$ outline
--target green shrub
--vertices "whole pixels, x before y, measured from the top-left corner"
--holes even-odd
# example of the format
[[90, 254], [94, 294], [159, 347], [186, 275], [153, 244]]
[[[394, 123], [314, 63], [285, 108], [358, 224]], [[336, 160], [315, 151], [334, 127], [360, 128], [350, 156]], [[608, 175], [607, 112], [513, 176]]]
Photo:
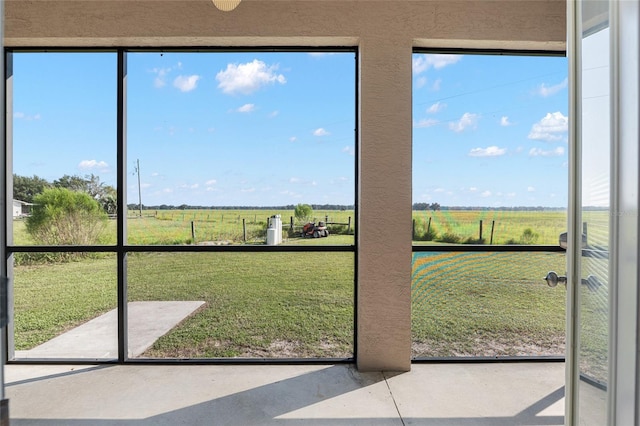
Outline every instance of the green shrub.
[[521, 242], [521, 244], [535, 244], [539, 237], [539, 234], [535, 232], [530, 228], [526, 228], [523, 232], [520, 238]]
[[449, 232], [442, 234], [438, 240], [439, 242], [450, 243], [459, 243], [462, 241], [462, 237], [456, 234]]
[[526, 228], [518, 239], [511, 238], [506, 241], [505, 244], [510, 245], [526, 245], [535, 244], [539, 238], [539, 234], [535, 232], [530, 228]]
[[299, 222], [305, 223], [310, 221], [313, 214], [313, 210], [311, 206], [307, 204], [297, 204], [294, 209], [294, 215]]
[[35, 197], [31, 215], [26, 221], [26, 230], [37, 244], [48, 245], [92, 245], [97, 242], [101, 233], [105, 227], [108, 219], [107, 215], [98, 202], [86, 193], [72, 191], [65, 188], [50, 188]]
[[437, 239], [437, 231], [433, 225], [429, 226], [427, 225], [425, 230], [425, 222], [420, 220], [416, 220], [414, 227], [414, 241], [433, 241]]
[[466, 244], [484, 244], [486, 243], [486, 239], [482, 238], [482, 239], [475, 238], [473, 237], [469, 237], [465, 239], [463, 243]]

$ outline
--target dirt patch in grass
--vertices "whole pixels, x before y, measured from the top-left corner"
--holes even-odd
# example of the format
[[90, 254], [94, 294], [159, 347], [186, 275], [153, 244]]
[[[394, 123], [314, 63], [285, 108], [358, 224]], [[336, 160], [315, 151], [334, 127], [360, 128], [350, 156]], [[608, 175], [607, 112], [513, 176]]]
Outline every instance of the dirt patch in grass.
[[412, 354], [413, 358], [424, 357], [488, 357], [511, 356], [565, 356], [565, 336], [555, 336], [542, 341], [538, 341], [526, 338], [517, 340], [501, 338], [476, 337], [468, 341], [462, 342], [430, 341], [413, 341], [412, 346]]
[[208, 358], [237, 358], [258, 359], [269, 358], [273, 359], [294, 358], [350, 358], [354, 355], [339, 344], [324, 340], [320, 342], [313, 348], [305, 347], [300, 341], [280, 340], [274, 340], [266, 346], [256, 345], [251, 347], [236, 345], [230, 341], [221, 341], [214, 339], [207, 339], [192, 347], [180, 348], [150, 349], [144, 353], [141, 357], [154, 358], [185, 359]]

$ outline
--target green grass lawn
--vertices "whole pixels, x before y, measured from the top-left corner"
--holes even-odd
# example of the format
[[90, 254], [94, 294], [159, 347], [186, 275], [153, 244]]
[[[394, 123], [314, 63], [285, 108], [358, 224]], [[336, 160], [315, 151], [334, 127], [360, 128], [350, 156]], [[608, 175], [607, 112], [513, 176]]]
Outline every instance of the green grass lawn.
[[[207, 304], [163, 337], [143, 356], [178, 358], [243, 357], [353, 357], [354, 313], [353, 253], [135, 253], [128, 256], [128, 296], [130, 301], [202, 300]], [[565, 288], [549, 288], [542, 279], [549, 269], [564, 272], [564, 256], [554, 253], [415, 253], [412, 285], [412, 331], [414, 356], [562, 355], [564, 342]], [[116, 306], [115, 257], [106, 256], [74, 262], [15, 267], [15, 299], [16, 349], [29, 349]]]
[[514, 253], [456, 252], [436, 253], [414, 253], [412, 288], [412, 321], [413, 353], [415, 357], [444, 356], [507, 356], [530, 355], [564, 355], [566, 290], [562, 287], [549, 288], [543, 279], [548, 270], [555, 270], [564, 273], [565, 263], [564, 255], [555, 253]]
[[[353, 328], [354, 302], [353, 253], [150, 253], [128, 255], [128, 301], [203, 300], [207, 305], [159, 340], [144, 356], [161, 357], [353, 357]], [[15, 304], [15, 332], [16, 350], [29, 349], [116, 306], [116, 270], [115, 257], [65, 263], [16, 267], [14, 284]]]

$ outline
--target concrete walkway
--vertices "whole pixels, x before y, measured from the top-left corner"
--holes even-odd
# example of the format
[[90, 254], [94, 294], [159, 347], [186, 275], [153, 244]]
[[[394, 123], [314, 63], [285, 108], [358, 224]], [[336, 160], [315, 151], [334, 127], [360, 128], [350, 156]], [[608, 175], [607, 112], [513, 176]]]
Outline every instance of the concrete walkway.
[[[15, 359], [45, 359], [56, 358], [109, 359], [118, 358], [117, 315], [117, 310], [112, 310], [81, 325], [30, 350], [22, 351], [16, 351]], [[146, 301], [146, 302], [128, 302], [128, 335], [129, 357], [136, 357], [140, 355], [154, 343], [157, 339], [165, 334], [203, 305], [204, 301]]]
[[157, 425], [301, 425], [324, 426], [433, 425], [441, 426], [562, 425], [564, 420], [564, 363], [503, 363], [465, 364], [415, 364], [408, 373], [360, 373], [350, 365], [115, 365], [111, 366], [9, 365], [5, 367], [11, 422], [12, 426], [43, 425], [93, 426]]

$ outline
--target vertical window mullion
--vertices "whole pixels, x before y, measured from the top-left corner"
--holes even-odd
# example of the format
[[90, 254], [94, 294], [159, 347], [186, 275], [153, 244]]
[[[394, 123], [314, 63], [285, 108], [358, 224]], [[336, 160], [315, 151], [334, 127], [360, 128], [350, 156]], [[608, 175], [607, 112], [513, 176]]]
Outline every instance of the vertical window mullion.
[[126, 92], [127, 70], [127, 54], [123, 49], [119, 49], [117, 64], [118, 68], [117, 121], [117, 194], [118, 199], [117, 234], [118, 275], [117, 280], [118, 290], [117, 294], [118, 308], [118, 361], [123, 362], [127, 360], [128, 346], [127, 288], [127, 253], [125, 249], [127, 232], [126, 227], [126, 216], [127, 212], [126, 191], [127, 180], [126, 165]]

